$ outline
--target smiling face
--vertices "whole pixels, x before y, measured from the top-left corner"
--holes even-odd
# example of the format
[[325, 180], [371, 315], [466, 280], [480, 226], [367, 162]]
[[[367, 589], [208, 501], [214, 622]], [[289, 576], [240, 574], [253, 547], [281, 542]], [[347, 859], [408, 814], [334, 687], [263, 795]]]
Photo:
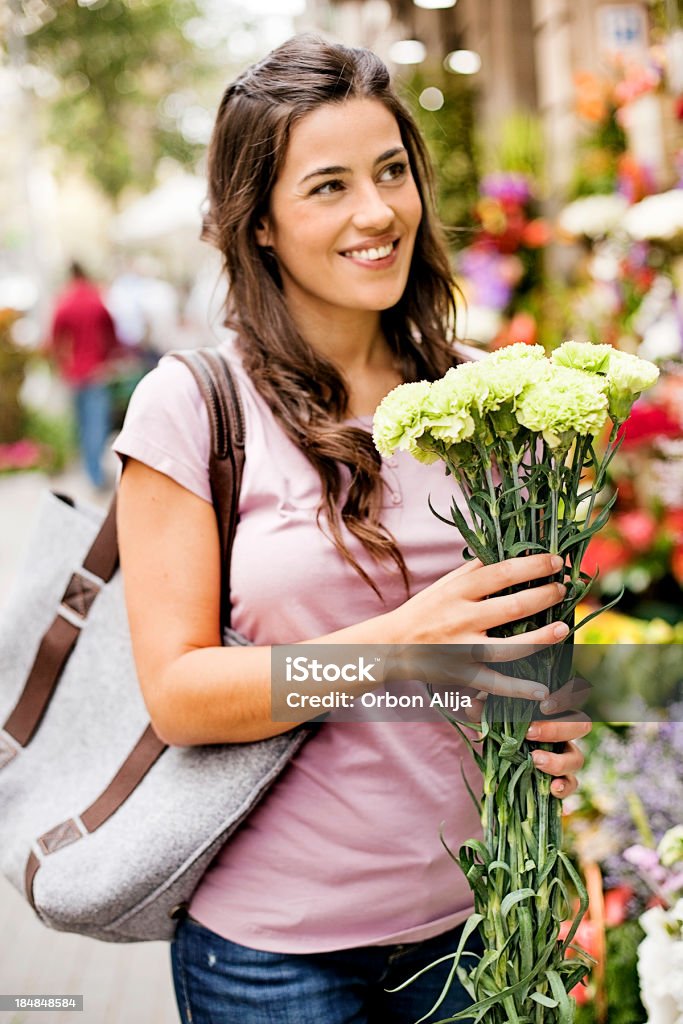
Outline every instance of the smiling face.
[[285, 297], [291, 310], [329, 318], [346, 311], [378, 312], [394, 306], [403, 294], [409, 274], [415, 240], [423, 209], [396, 119], [381, 102], [371, 99], [353, 99], [320, 106], [297, 122], [291, 132], [284, 164], [271, 194], [270, 210], [257, 227], [257, 244], [273, 248], [279, 266]]

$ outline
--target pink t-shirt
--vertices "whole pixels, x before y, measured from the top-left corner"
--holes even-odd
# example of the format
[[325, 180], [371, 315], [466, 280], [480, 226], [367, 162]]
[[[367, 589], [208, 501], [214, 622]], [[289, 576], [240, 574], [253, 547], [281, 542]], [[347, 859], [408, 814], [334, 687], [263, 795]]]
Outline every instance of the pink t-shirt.
[[[206, 872], [191, 901], [190, 915], [225, 938], [261, 950], [300, 953], [423, 940], [459, 925], [473, 910], [469, 885], [441, 846], [439, 828], [455, 853], [464, 839], [481, 836], [481, 823], [461, 777], [461, 764], [475, 793], [481, 793], [481, 775], [459, 733], [446, 722], [327, 722], [301, 749], [283, 775]], [[320, 489], [319, 478], [299, 449], [289, 440], [248, 377], [229, 341], [221, 343], [239, 379], [246, 421], [246, 459], [231, 569], [232, 626], [256, 644], [288, 643], [313, 638], [394, 609], [406, 599], [404, 584], [393, 568], [375, 563], [350, 534], [344, 534], [350, 550], [380, 586], [383, 602], [343, 559], [315, 522]], [[137, 386], [113, 450], [147, 463], [209, 502], [209, 425], [205, 406], [190, 371], [176, 359], [165, 358]], [[383, 460], [383, 522], [400, 544], [416, 593], [462, 563], [463, 539], [429, 512], [427, 498], [446, 515], [454, 491], [439, 463], [426, 468], [404, 453]], [[370, 430], [370, 416], [353, 422]]]

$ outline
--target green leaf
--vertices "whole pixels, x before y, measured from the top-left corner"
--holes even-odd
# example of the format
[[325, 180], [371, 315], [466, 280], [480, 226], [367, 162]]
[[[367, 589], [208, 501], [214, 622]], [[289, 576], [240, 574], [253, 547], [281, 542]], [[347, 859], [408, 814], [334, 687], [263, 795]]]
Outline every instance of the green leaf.
[[554, 866], [558, 856], [558, 851], [553, 847], [549, 847], [546, 854], [547, 859], [536, 880], [536, 883], [539, 887], [546, 878]]
[[580, 903], [579, 910], [573, 922], [569, 932], [562, 943], [562, 952], [565, 953], [575, 934], [578, 927], [588, 908], [588, 894], [584, 884], [580, 876], [569, 859], [564, 852], [560, 850], [558, 855], [576, 889]]
[[618, 594], [611, 601], [588, 614], [571, 628], [569, 632], [562, 642], [564, 644], [571, 637], [582, 627], [602, 613], [608, 611], [621, 601], [625, 589], [623, 586]]
[[507, 798], [508, 804], [512, 806], [514, 799], [517, 784], [524, 773], [529, 771], [533, 765], [532, 757], [529, 754], [526, 759], [517, 767], [508, 785]]
[[483, 842], [475, 839], [469, 839], [464, 842], [460, 848], [461, 854], [463, 849], [471, 850], [479, 854], [484, 866], [488, 869], [492, 859], [491, 855]]
[[[472, 913], [465, 923], [457, 948], [454, 953], [444, 956], [430, 964], [413, 975], [399, 986], [385, 990], [391, 994], [402, 990], [434, 967], [449, 960], [454, 960], [446, 982], [437, 1000], [425, 1015], [418, 1020], [415, 1024], [421, 1024], [436, 1011], [446, 997], [467, 940], [471, 934], [483, 919], [483, 915]], [[465, 953], [463, 955], [475, 956], [475, 954]]]
[[568, 996], [561, 978], [558, 973], [552, 970], [547, 970], [546, 975], [547, 979], [551, 987], [554, 997], [557, 1001], [559, 1009], [558, 1024], [573, 1024], [573, 1004]]
[[530, 541], [519, 541], [511, 546], [506, 552], [508, 558], [517, 557], [526, 552], [547, 552], [547, 547], [537, 542], [533, 543]]
[[[497, 961], [501, 955], [502, 950], [494, 949], [490, 949], [485, 952], [477, 965], [473, 979], [473, 983], [476, 990], [480, 989], [481, 977], [488, 967]], [[509, 936], [505, 944], [506, 947], [512, 936]]]
[[504, 920], [513, 906], [522, 900], [535, 896], [536, 894], [534, 890], [530, 888], [523, 888], [508, 894], [503, 900], [501, 904], [501, 915]]
[[519, 906], [517, 909], [517, 920], [519, 931], [519, 941], [518, 945], [521, 955], [521, 971], [523, 976], [529, 973], [533, 966], [534, 944], [534, 933], [531, 910], [527, 907]]
[[548, 895], [550, 896], [554, 889], [559, 889], [561, 897], [564, 902], [564, 908], [552, 906], [551, 911], [555, 920], [561, 923], [570, 917], [572, 909], [571, 901], [566, 887], [559, 877], [554, 877], [549, 884]]
[[546, 1007], [553, 1008], [558, 1006], [558, 1001], [540, 993], [537, 991], [530, 995], [530, 998], [541, 1005]]

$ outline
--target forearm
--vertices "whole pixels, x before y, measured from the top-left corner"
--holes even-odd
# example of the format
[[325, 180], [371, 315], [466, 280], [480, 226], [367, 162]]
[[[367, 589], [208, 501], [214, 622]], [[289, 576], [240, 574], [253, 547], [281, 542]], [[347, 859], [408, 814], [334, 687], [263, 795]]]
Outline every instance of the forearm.
[[[271, 648], [267, 646], [253, 647], [210, 647], [194, 649], [183, 654], [168, 667], [158, 688], [158, 706], [150, 708], [154, 726], [160, 737], [173, 745], [183, 746], [260, 740], [286, 732], [301, 722], [305, 711], [293, 722], [273, 722], [271, 718]], [[398, 642], [391, 615], [383, 615], [325, 635], [302, 642], [303, 646], [310, 644], [388, 644]], [[310, 719], [321, 713], [318, 708], [310, 710]], [[344, 685], [351, 693], [352, 687]]]

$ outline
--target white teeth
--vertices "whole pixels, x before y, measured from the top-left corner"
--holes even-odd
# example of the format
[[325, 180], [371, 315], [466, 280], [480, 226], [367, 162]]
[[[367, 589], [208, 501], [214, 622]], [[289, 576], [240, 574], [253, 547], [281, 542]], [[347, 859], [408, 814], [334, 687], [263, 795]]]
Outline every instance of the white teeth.
[[368, 261], [374, 261], [388, 257], [393, 251], [394, 246], [391, 243], [382, 247], [360, 250], [352, 250], [344, 254], [353, 258]]

